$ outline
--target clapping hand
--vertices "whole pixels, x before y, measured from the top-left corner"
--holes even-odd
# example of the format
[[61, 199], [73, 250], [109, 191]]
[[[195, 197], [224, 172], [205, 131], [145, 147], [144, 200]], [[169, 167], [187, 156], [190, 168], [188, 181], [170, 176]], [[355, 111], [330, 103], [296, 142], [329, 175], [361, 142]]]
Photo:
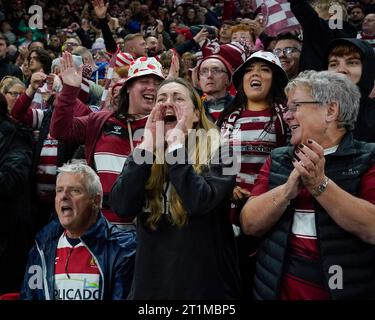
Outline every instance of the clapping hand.
[[293, 159], [293, 164], [295, 168], [298, 172], [301, 178], [302, 183], [310, 192], [314, 190], [321, 184], [325, 177], [325, 173], [324, 169], [325, 165], [324, 151], [322, 146], [321, 146], [315, 141], [311, 139], [307, 139], [307, 144], [300, 144], [295, 150], [296, 158]]

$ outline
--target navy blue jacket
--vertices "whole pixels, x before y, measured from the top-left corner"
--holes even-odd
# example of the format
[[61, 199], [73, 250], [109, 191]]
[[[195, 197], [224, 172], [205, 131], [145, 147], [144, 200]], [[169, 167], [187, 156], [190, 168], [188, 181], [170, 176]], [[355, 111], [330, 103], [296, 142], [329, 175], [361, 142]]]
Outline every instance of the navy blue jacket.
[[[119, 300], [126, 299], [130, 291], [133, 278], [136, 245], [135, 232], [131, 231], [126, 232], [120, 230], [115, 226], [109, 223], [100, 213], [97, 221], [80, 239], [97, 261], [100, 272], [100, 300]], [[64, 230], [57, 218], [41, 230], [37, 235], [35, 240], [36, 244], [31, 250], [29, 254], [29, 258], [21, 291], [21, 299], [26, 300], [52, 300], [54, 288], [54, 268], [57, 244], [60, 237]]]

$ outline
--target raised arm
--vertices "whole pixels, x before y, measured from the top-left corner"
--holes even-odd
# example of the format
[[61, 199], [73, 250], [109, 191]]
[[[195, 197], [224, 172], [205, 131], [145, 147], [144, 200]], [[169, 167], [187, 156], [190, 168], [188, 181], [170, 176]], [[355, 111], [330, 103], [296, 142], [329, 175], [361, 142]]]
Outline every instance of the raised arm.
[[35, 109], [33, 111], [30, 107], [32, 101], [35, 93], [39, 87], [43, 86], [43, 82], [48, 77], [42, 72], [34, 72], [31, 77], [30, 84], [24, 93], [17, 99], [13, 108], [11, 114], [14, 119], [31, 127], [34, 129], [39, 129], [42, 122], [44, 115], [44, 111]]
[[61, 92], [56, 96], [54, 111], [52, 117], [50, 128], [50, 132], [53, 137], [64, 141], [75, 142], [81, 144], [85, 141], [87, 122], [87, 116], [76, 118], [74, 116], [74, 110], [82, 108], [82, 103], [77, 97], [79, 93], [82, 80], [82, 69], [77, 71], [73, 66], [73, 62], [71, 54], [67, 52], [64, 52], [61, 64], [61, 75], [63, 82], [63, 87]]
[[184, 53], [192, 49], [194, 46], [199, 45], [205, 41], [208, 37], [209, 34], [207, 29], [206, 28], [202, 28], [191, 40], [188, 40], [179, 45], [175, 46], [175, 48], [177, 52], [180, 56]]
[[96, 15], [98, 18], [100, 26], [100, 28], [102, 32], [107, 52], [111, 54], [115, 54], [118, 50], [117, 45], [114, 39], [111, 31], [108, 25], [107, 15], [107, 11], [109, 3], [104, 3], [104, 0], [93, 0], [92, 3], [93, 4]]
[[[334, 36], [327, 22], [320, 18], [318, 14], [306, 0], [288, 0], [291, 5], [291, 10], [300, 24], [303, 30], [303, 45], [301, 61], [305, 62], [301, 65], [302, 71], [311, 69], [316, 70], [320, 70], [322, 67], [322, 62], [324, 58], [324, 54], [329, 44], [333, 40]], [[307, 48], [309, 56], [304, 59], [302, 58], [305, 54], [304, 48]], [[310, 58], [314, 56], [314, 59]]]
[[81, 41], [82, 45], [88, 49], [91, 49], [93, 42], [83, 28], [76, 22], [73, 22], [68, 28], [73, 30], [77, 35]]

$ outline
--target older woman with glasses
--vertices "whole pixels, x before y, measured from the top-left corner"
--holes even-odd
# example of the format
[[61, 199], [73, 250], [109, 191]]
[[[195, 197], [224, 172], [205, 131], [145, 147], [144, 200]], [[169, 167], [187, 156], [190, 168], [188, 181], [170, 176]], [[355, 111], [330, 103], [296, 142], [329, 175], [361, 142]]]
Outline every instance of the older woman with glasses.
[[17, 78], [15, 78], [8, 82], [3, 88], [4, 95], [6, 99], [8, 106], [8, 111], [11, 112], [15, 103], [19, 96], [23, 94], [26, 90], [26, 86], [25, 85], [22, 81]]
[[286, 91], [288, 98], [288, 105], [283, 111], [285, 120], [291, 129], [291, 146], [275, 149], [261, 170], [250, 197], [241, 213], [241, 223], [246, 233], [264, 238], [258, 254], [254, 291], [256, 299], [285, 299], [289, 300], [304, 299], [375, 299], [375, 257], [374, 253], [375, 235], [375, 145], [354, 140], [351, 131], [354, 126], [358, 112], [360, 95], [358, 88], [344, 75], [326, 71], [320, 72], [310, 71], [302, 73], [288, 84]]

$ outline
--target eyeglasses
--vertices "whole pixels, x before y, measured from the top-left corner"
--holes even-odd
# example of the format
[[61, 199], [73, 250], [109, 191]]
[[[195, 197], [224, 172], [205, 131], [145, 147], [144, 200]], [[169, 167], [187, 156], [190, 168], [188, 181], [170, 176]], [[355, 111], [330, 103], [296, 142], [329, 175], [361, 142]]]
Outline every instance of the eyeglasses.
[[322, 104], [322, 102], [320, 101], [296, 101], [296, 102], [289, 104], [285, 107], [281, 109], [281, 112], [284, 114], [288, 112], [289, 110], [291, 113], [295, 113], [298, 108], [303, 104]]
[[219, 75], [223, 73], [228, 73], [226, 72], [228, 71], [217, 68], [207, 69], [209, 68], [203, 68], [199, 71], [199, 75], [207, 77], [205, 76], [208, 76], [210, 72], [211, 74], [211, 75], [215, 76]]
[[13, 97], [16, 97], [21, 95], [22, 93], [21, 92], [9, 91], [6, 93], [9, 94]]
[[283, 49], [274, 49], [273, 52], [277, 57], [281, 57], [280, 56], [282, 52], [284, 55], [284, 56], [288, 56], [295, 52], [300, 52], [300, 50], [298, 48], [294, 47], [287, 47]]

